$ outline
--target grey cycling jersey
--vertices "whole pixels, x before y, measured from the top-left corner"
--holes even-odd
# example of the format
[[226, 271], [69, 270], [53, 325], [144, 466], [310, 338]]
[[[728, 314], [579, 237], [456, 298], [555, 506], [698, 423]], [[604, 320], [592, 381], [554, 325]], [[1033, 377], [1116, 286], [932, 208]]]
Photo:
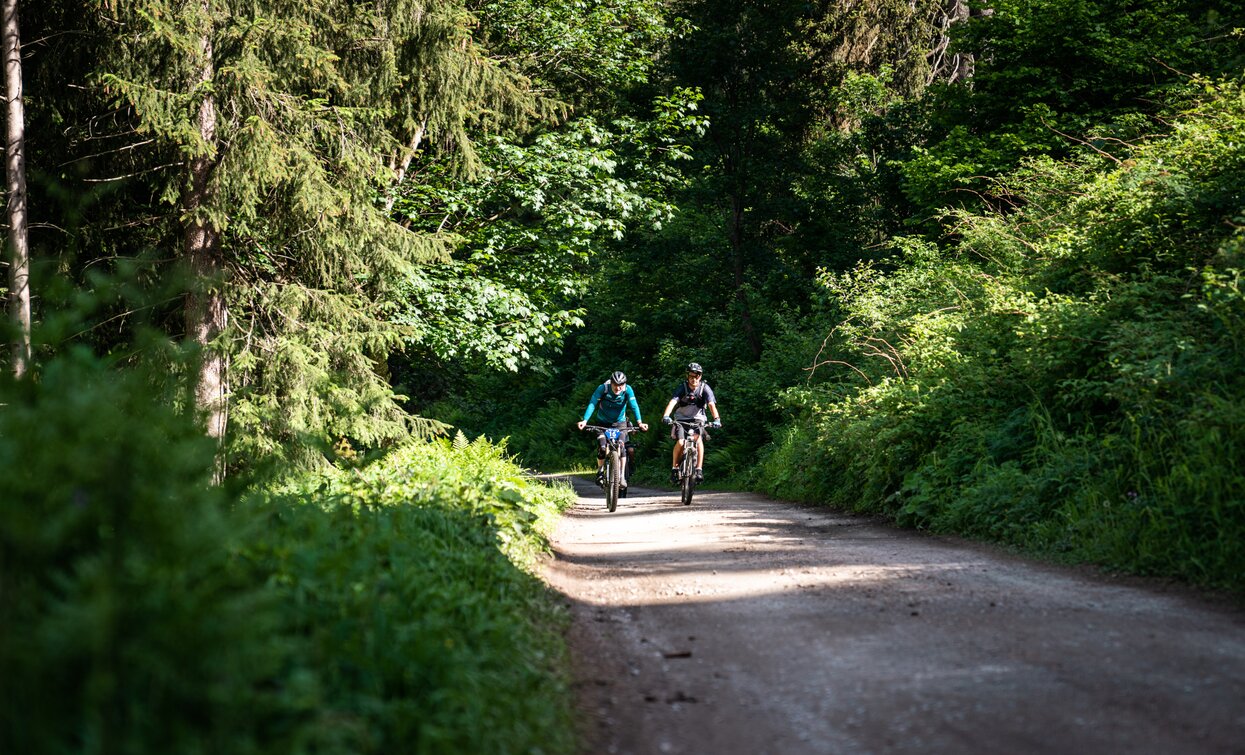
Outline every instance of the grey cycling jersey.
[[706, 421], [705, 407], [711, 403], [716, 404], [714, 393], [710, 386], [703, 381], [693, 393], [687, 383], [683, 381], [674, 392], [672, 397], [677, 403], [671, 416], [684, 420], [695, 420]]

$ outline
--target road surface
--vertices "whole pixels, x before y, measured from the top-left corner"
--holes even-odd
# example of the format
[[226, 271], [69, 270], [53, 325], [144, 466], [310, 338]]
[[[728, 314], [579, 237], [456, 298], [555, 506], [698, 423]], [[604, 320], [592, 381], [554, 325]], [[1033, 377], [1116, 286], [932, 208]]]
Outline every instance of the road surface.
[[583, 753], [774, 753], [1245, 753], [1245, 612], [1237, 605], [1172, 586], [1041, 564], [988, 546], [891, 528], [876, 520], [779, 502], [749, 494], [702, 491], [688, 508], [669, 490], [637, 489], [610, 515], [598, 488], [576, 477], [578, 502], [559, 525], [544, 575], [572, 608], [571, 644]]

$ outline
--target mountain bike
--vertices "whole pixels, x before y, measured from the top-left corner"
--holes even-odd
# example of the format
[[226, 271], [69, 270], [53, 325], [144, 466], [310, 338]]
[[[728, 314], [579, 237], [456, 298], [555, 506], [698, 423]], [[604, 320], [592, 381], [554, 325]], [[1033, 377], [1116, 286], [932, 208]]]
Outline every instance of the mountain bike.
[[584, 431], [593, 431], [600, 435], [604, 435], [606, 442], [606, 455], [603, 466], [607, 511], [612, 512], [616, 510], [618, 498], [626, 495], [627, 479], [631, 470], [632, 460], [626, 449], [627, 436], [631, 432], [642, 432], [641, 428], [634, 426], [621, 428], [585, 425]]
[[[684, 430], [684, 451], [679, 469], [679, 482], [681, 490], [681, 500], [684, 505], [690, 505], [696, 484], [695, 475], [699, 455], [697, 437], [703, 433], [706, 423], [700, 420], [685, 420], [673, 419], [672, 424], [681, 426]], [[708, 438], [707, 432], [704, 437]]]

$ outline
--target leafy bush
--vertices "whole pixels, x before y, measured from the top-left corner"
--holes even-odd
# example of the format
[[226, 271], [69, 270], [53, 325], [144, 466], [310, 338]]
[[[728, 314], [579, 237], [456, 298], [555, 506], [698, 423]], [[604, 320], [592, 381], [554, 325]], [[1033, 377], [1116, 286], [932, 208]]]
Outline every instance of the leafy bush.
[[214, 449], [172, 397], [155, 394], [153, 377], [108, 367], [82, 351], [42, 364], [37, 380], [0, 382], [0, 557], [3, 576], [0, 602], [0, 750], [7, 752], [565, 752], [571, 747], [559, 613], [538, 580], [526, 570], [542, 547], [542, 534], [571, 493], [530, 480], [506, 458], [502, 449], [482, 442], [415, 442], [368, 466], [304, 480], [277, 493], [252, 493], [239, 501], [210, 483]]
[[1241, 197], [1245, 195], [1245, 98], [1238, 83], [1204, 83], [1203, 101], [1176, 120], [1171, 135], [1132, 148], [1125, 161], [1088, 153], [1076, 165], [1037, 159], [1002, 181], [1017, 207], [1011, 214], [955, 212], [957, 244], [941, 252], [925, 242], [898, 239], [891, 269], [869, 266], [823, 279], [846, 315], [829, 340], [823, 370], [838, 370], [831, 384], [788, 391], [785, 400], [799, 418], [777, 438], [759, 467], [758, 482], [765, 491], [891, 514], [909, 525], [975, 535], [1136, 571], [1179, 576], [1201, 583], [1245, 589], [1245, 477], [1238, 471], [1245, 426], [1245, 302], [1240, 291], [1242, 260]]
[[3, 587], [0, 591], [0, 686], [5, 703], [0, 714], [0, 748], [7, 752], [259, 752], [264, 724], [280, 703], [265, 682], [275, 676], [283, 659], [270, 596], [230, 562], [238, 518], [228, 510], [224, 493], [210, 484], [214, 448], [187, 417], [169, 408], [141, 373], [117, 373], [83, 352], [73, 351], [43, 366], [38, 380], [0, 383], [0, 519], [0, 561], [3, 565]]
[[409, 445], [374, 466], [316, 481], [301, 491], [289, 490], [257, 504], [265, 515], [264, 536], [244, 554], [257, 575], [266, 578], [278, 595], [285, 631], [301, 639], [289, 678], [314, 679], [321, 696], [314, 736], [345, 752], [561, 752], [571, 748], [566, 683], [559, 674], [563, 660], [558, 618], [539, 580], [514, 565], [532, 562], [553, 513], [574, 499], [568, 488], [551, 489], [529, 480], [491, 444], [441, 441]]

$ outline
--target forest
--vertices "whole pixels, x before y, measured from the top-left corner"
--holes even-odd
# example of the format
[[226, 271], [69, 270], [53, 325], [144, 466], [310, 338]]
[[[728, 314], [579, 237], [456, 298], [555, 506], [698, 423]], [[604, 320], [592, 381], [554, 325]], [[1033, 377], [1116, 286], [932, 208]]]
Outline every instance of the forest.
[[[0, 752], [573, 752], [562, 615], [533, 571], [551, 528], [575, 494], [529, 473], [589, 470], [593, 443], [574, 427], [595, 387], [622, 369], [652, 424], [692, 361], [703, 365], [724, 421], [707, 446], [706, 484], [882, 516], [900, 526], [977, 538], [1048, 559], [1161, 578], [1240, 596], [1245, 576], [1245, 1], [1214, 0], [3, 0], [6, 162], [5, 347], [0, 358], [0, 691]], [[653, 431], [639, 437], [637, 479], [659, 485], [668, 472], [669, 438]]]

